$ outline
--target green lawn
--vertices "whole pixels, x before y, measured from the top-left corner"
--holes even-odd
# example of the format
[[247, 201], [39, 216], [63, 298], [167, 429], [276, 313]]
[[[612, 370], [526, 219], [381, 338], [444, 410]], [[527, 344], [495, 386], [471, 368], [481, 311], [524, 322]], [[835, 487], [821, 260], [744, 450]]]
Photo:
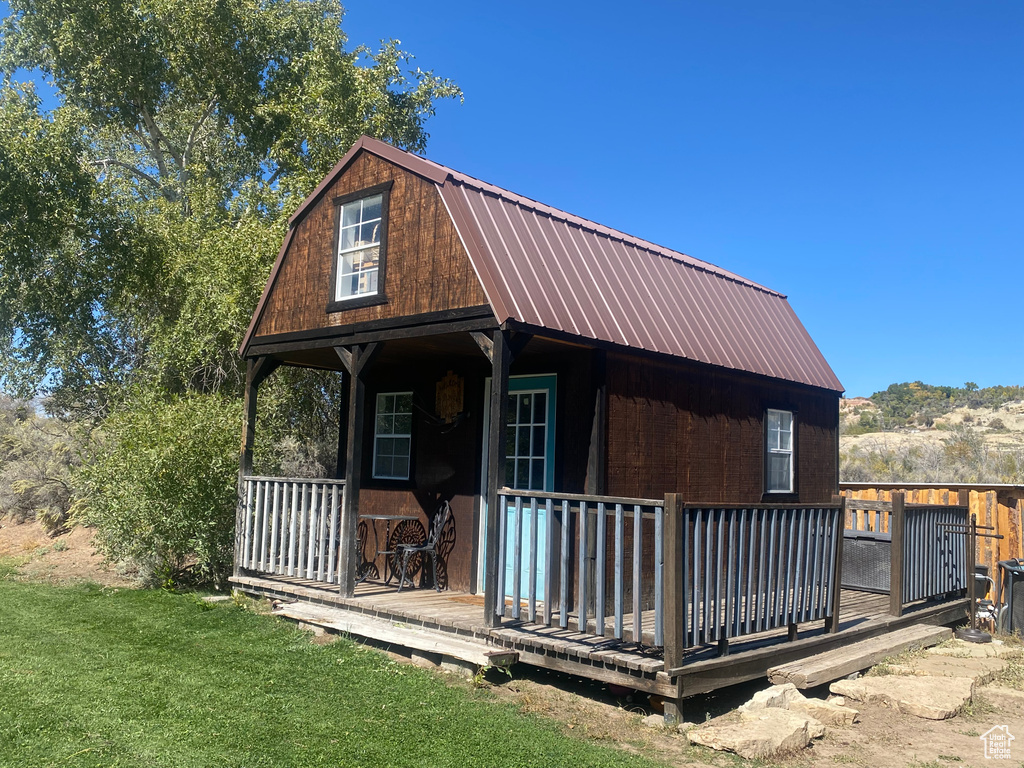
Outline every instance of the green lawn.
[[194, 597], [156, 591], [110, 590], [95, 586], [55, 587], [17, 582], [6, 576], [0, 562], [0, 766], [174, 766], [367, 766], [373, 768], [451, 766], [650, 766], [650, 762], [563, 736], [554, 725], [487, 700], [485, 695], [445, 684], [433, 675], [347, 641], [317, 647], [294, 628], [229, 604], [201, 605]]

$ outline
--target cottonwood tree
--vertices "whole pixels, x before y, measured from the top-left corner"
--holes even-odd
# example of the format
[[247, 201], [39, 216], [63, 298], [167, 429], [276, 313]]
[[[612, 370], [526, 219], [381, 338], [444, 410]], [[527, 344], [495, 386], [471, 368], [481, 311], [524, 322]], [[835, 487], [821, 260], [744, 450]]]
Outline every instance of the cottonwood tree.
[[[0, 384], [20, 396], [47, 394], [47, 408], [63, 417], [87, 421], [97, 430], [95, 465], [104, 457], [130, 457], [121, 444], [136, 437], [156, 399], [172, 403], [185, 424], [204, 423], [198, 412], [209, 410], [207, 422], [224, 426], [245, 378], [236, 350], [284, 232], [286, 218], [358, 136], [365, 133], [414, 151], [423, 150], [428, 137], [424, 127], [438, 100], [462, 97], [454, 83], [416, 68], [394, 40], [374, 50], [346, 48], [341, 5], [335, 0], [131, 0], [97, 3], [82, 0], [11, 0], [0, 29]], [[306, 387], [269, 387], [265, 403], [287, 415], [295, 432], [323, 430], [322, 412], [333, 410], [335, 380], [321, 376]], [[134, 471], [127, 460], [102, 464], [112, 474]], [[89, 488], [103, 488], [102, 479], [92, 475]], [[102, 509], [100, 493], [90, 503]]]

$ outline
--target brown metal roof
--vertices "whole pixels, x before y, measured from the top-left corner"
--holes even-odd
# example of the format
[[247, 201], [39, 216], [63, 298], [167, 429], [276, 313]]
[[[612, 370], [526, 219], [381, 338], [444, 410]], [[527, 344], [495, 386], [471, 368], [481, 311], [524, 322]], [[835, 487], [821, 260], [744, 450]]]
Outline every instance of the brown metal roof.
[[436, 183], [499, 322], [510, 321], [814, 386], [841, 392], [843, 387], [782, 294], [705, 262], [581, 218], [486, 183], [368, 137], [363, 137], [291, 218], [293, 227], [360, 150], [370, 151]]

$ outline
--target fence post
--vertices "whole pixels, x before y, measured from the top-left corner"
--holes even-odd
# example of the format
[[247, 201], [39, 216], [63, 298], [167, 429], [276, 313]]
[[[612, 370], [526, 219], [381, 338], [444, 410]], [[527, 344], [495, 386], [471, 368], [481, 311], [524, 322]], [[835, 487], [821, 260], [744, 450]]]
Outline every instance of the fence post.
[[890, 615], [901, 616], [903, 609], [904, 515], [904, 494], [900, 492], [893, 492], [891, 497], [892, 503], [892, 510], [890, 520], [891, 543], [890, 552]]
[[[666, 494], [664, 505], [664, 592], [664, 662], [666, 673], [681, 666], [684, 646], [686, 611], [682, 589], [684, 573], [686, 566], [683, 549], [683, 527], [685, 523], [682, 512], [683, 505], [679, 494]], [[681, 705], [682, 693], [680, 681], [675, 699], [666, 698], [664, 711], [666, 723], [674, 724], [682, 721]]]
[[845, 524], [846, 518], [846, 496], [838, 496], [833, 498], [833, 503], [838, 503], [839, 509], [836, 534], [835, 559], [833, 566], [832, 582], [834, 590], [832, 597], [832, 609], [831, 616], [826, 620], [825, 629], [829, 634], [839, 632], [841, 603], [843, 550]]

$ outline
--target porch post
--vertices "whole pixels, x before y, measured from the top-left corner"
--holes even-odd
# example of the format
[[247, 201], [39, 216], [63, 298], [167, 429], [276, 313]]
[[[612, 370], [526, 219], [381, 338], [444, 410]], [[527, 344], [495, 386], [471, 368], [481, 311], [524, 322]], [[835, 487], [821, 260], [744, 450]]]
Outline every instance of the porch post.
[[359, 500], [359, 488], [362, 469], [362, 443], [366, 395], [364, 373], [369, 363], [379, 348], [377, 342], [364, 345], [356, 345], [350, 348], [336, 347], [335, 351], [349, 375], [346, 459], [344, 502], [339, 523], [339, 557], [338, 574], [339, 591], [342, 597], [351, 597], [354, 593], [357, 563], [356, 543]]
[[509, 372], [511, 361], [511, 350], [507, 333], [498, 329], [493, 333], [490, 415], [488, 439], [487, 502], [484, 604], [485, 610], [484, 624], [490, 628], [500, 624], [497, 612], [499, 601], [504, 602], [504, 595], [498, 595], [496, 587], [498, 575], [500, 511], [497, 490], [503, 483], [506, 462], [505, 437], [507, 429]]
[[261, 357], [247, 362], [246, 384], [244, 394], [244, 405], [242, 439], [240, 454], [233, 561], [233, 575], [239, 576], [241, 565], [240, 551], [242, 538], [245, 526], [245, 516], [248, 512], [245, 499], [245, 477], [252, 473], [257, 399], [259, 385], [280, 365], [280, 361], [267, 357]]

